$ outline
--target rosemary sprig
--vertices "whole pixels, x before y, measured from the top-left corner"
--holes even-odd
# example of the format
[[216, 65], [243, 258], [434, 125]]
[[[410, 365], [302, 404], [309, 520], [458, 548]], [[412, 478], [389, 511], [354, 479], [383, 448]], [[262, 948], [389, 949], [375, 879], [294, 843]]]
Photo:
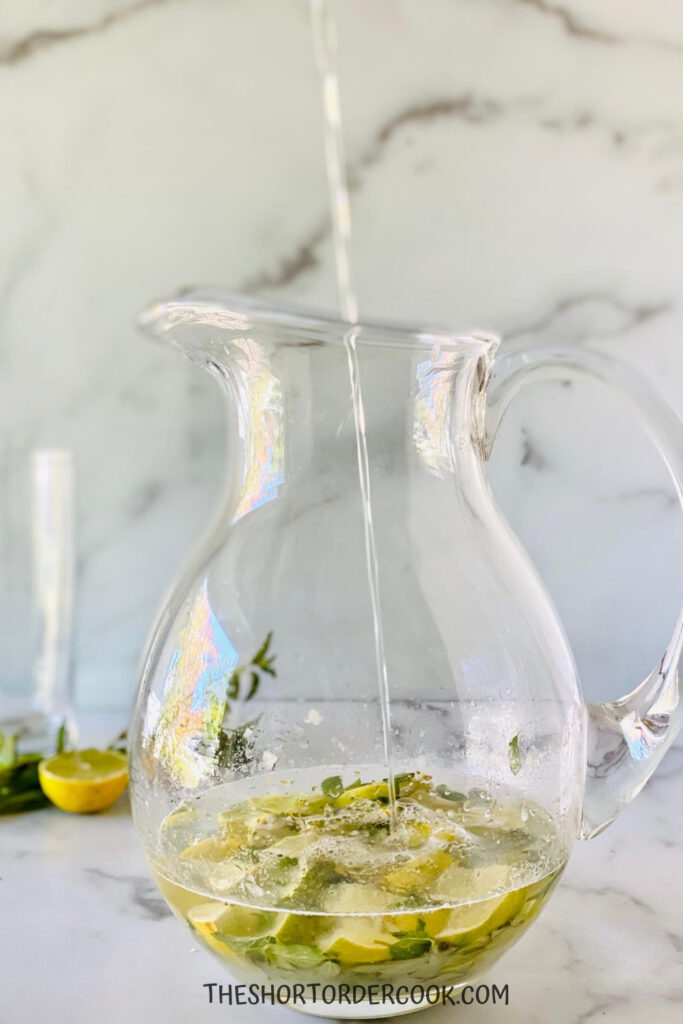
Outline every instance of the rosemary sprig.
[[124, 729], [108, 746], [106, 750], [111, 750], [121, 754], [128, 755], [128, 737], [127, 730]]
[[[270, 630], [259, 649], [247, 664], [235, 667], [228, 682], [225, 714], [229, 714], [230, 708], [229, 700], [236, 700], [240, 698], [240, 690], [244, 682], [244, 677], [248, 675], [248, 687], [242, 699], [247, 703], [256, 696], [260, 685], [262, 672], [274, 678], [278, 675], [274, 666], [275, 656], [269, 653], [273, 634]], [[261, 719], [259, 715], [249, 721], [232, 729], [223, 727], [220, 732], [216, 760], [218, 768], [233, 770], [242, 770], [249, 764], [251, 757], [249, 746], [249, 733]]]
[[238, 699], [240, 694], [240, 687], [243, 675], [249, 672], [250, 680], [249, 688], [244, 697], [245, 702], [251, 700], [257, 693], [260, 683], [260, 673], [264, 672], [274, 678], [277, 674], [274, 665], [274, 656], [269, 654], [273, 634], [270, 630], [261, 646], [248, 664], [236, 667], [232, 673], [228, 682], [227, 695], [228, 699]]

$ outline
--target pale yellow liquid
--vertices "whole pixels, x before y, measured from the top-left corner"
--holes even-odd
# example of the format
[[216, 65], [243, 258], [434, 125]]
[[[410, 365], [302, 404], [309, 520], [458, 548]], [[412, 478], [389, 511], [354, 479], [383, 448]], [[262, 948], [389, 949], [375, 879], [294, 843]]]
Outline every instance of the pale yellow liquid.
[[506, 794], [494, 797], [479, 787], [459, 794], [422, 775], [400, 782], [396, 803], [397, 824], [391, 828], [387, 785], [378, 774], [361, 776], [372, 783], [368, 790], [351, 788], [325, 795], [310, 780], [323, 777], [329, 769], [295, 773], [284, 780], [230, 784], [211, 791], [170, 815], [162, 825], [152, 866], [158, 885], [174, 912], [190, 926], [200, 943], [223, 962], [239, 980], [278, 984], [317, 981], [330, 985], [420, 984], [462, 985], [480, 973], [523, 933], [544, 906], [567, 860], [552, 818], [539, 805]]

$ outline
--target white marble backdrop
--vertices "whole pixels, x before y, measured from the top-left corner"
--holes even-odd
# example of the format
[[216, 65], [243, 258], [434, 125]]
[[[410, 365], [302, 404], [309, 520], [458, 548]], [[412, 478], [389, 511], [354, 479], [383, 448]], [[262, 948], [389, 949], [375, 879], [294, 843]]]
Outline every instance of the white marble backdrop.
[[[147, 299], [189, 282], [215, 283], [329, 307], [335, 302], [320, 130], [307, 0], [5, 0], [0, 6], [0, 385], [3, 440], [15, 447], [59, 443], [75, 448], [79, 474], [78, 602], [75, 673], [80, 706], [124, 706], [132, 697], [139, 654], [161, 594], [212, 505], [221, 478], [221, 401], [209, 378], [138, 336], [131, 322]], [[337, 0], [360, 310], [367, 313], [489, 328], [508, 338], [592, 343], [629, 361], [683, 414], [683, 6], [672, 0]], [[628, 689], [652, 667], [668, 637], [683, 591], [683, 523], [663, 467], [618, 402], [590, 388], [546, 385], [531, 388], [509, 412], [489, 468], [498, 500], [544, 574], [570, 635], [588, 695], [603, 698]]]

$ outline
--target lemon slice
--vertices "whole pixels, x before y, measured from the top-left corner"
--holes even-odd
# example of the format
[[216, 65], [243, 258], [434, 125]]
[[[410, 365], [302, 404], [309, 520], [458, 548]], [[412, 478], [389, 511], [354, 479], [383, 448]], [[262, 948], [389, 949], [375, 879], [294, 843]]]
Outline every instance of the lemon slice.
[[372, 783], [354, 787], [346, 790], [338, 797], [334, 801], [334, 806], [338, 808], [343, 808], [360, 799], [371, 800], [385, 799], [388, 803], [389, 795], [388, 784], [384, 782]]
[[391, 889], [399, 892], [420, 891], [429, 885], [445, 871], [454, 865], [452, 858], [446, 851], [437, 851], [416, 857], [386, 875], [385, 880]]
[[212, 889], [219, 893], [223, 894], [227, 893], [237, 885], [244, 877], [246, 873], [246, 869], [242, 866], [234, 861], [227, 859], [218, 863], [209, 876], [209, 881]]
[[236, 831], [230, 834], [215, 835], [207, 837], [185, 848], [180, 855], [181, 860], [203, 860], [219, 862], [223, 860], [244, 846], [248, 838], [248, 832]]
[[419, 913], [406, 913], [394, 915], [386, 919], [387, 927], [392, 933], [401, 932], [418, 932], [421, 928], [427, 936], [433, 937], [445, 927], [449, 920], [453, 909], [447, 907], [429, 911], [423, 911]]
[[365, 964], [378, 963], [391, 959], [390, 946], [396, 941], [394, 937], [382, 931], [375, 922], [367, 918], [349, 918], [324, 940], [320, 940], [318, 944], [322, 951], [338, 960], [342, 964]]
[[258, 937], [269, 934], [279, 917], [277, 913], [236, 905], [228, 906], [216, 901], [197, 905], [188, 912], [188, 919], [198, 932], [205, 936], [218, 931], [238, 937]]
[[469, 868], [454, 864], [444, 871], [438, 879], [434, 887], [434, 894], [446, 903], [462, 900], [470, 903], [486, 897], [503, 894], [511, 889], [509, 877], [511, 872], [508, 866], [495, 864], [479, 868]]
[[114, 803], [125, 789], [128, 782], [128, 770], [126, 757], [114, 751], [101, 751], [94, 749], [63, 752], [40, 762], [38, 769], [40, 785], [45, 795], [61, 810], [78, 813], [92, 813], [106, 809]]
[[297, 914], [285, 914], [277, 923], [272, 932], [273, 936], [285, 944], [314, 945], [321, 934], [329, 929], [329, 918], [319, 915]]
[[187, 915], [188, 920], [202, 938], [212, 949], [223, 957], [231, 955], [231, 946], [216, 938], [216, 933], [223, 933], [239, 939], [256, 938], [267, 935], [278, 919], [278, 914], [236, 906], [230, 906], [217, 902], [211, 902], [194, 906]]
[[302, 793], [267, 795], [259, 797], [252, 797], [250, 803], [256, 808], [277, 815], [292, 815], [305, 816], [319, 812], [327, 805], [328, 801], [326, 795], [302, 792]]
[[396, 897], [386, 891], [370, 884], [346, 882], [341, 882], [331, 887], [329, 892], [325, 899], [324, 904], [326, 912], [340, 915], [361, 913], [365, 915], [385, 910], [395, 905]]

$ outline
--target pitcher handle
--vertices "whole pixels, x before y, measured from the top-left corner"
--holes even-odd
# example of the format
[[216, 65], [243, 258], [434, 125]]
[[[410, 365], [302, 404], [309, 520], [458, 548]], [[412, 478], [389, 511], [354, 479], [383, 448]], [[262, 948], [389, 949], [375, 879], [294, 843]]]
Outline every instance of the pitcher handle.
[[[676, 622], [672, 637], [656, 667], [632, 692], [612, 702], [587, 704], [587, 769], [581, 832], [581, 838], [591, 838], [606, 828], [640, 791], [651, 776], [681, 727], [683, 712], [679, 695], [678, 671], [683, 639], [683, 608]], [[620, 392], [634, 409], [666, 463], [683, 508], [683, 424], [651, 386], [630, 367], [599, 352], [584, 348], [572, 350], [550, 347], [504, 352], [483, 368], [476, 412], [478, 443], [482, 458], [488, 458], [497, 431], [508, 405], [522, 387], [534, 380], [583, 376]]]

